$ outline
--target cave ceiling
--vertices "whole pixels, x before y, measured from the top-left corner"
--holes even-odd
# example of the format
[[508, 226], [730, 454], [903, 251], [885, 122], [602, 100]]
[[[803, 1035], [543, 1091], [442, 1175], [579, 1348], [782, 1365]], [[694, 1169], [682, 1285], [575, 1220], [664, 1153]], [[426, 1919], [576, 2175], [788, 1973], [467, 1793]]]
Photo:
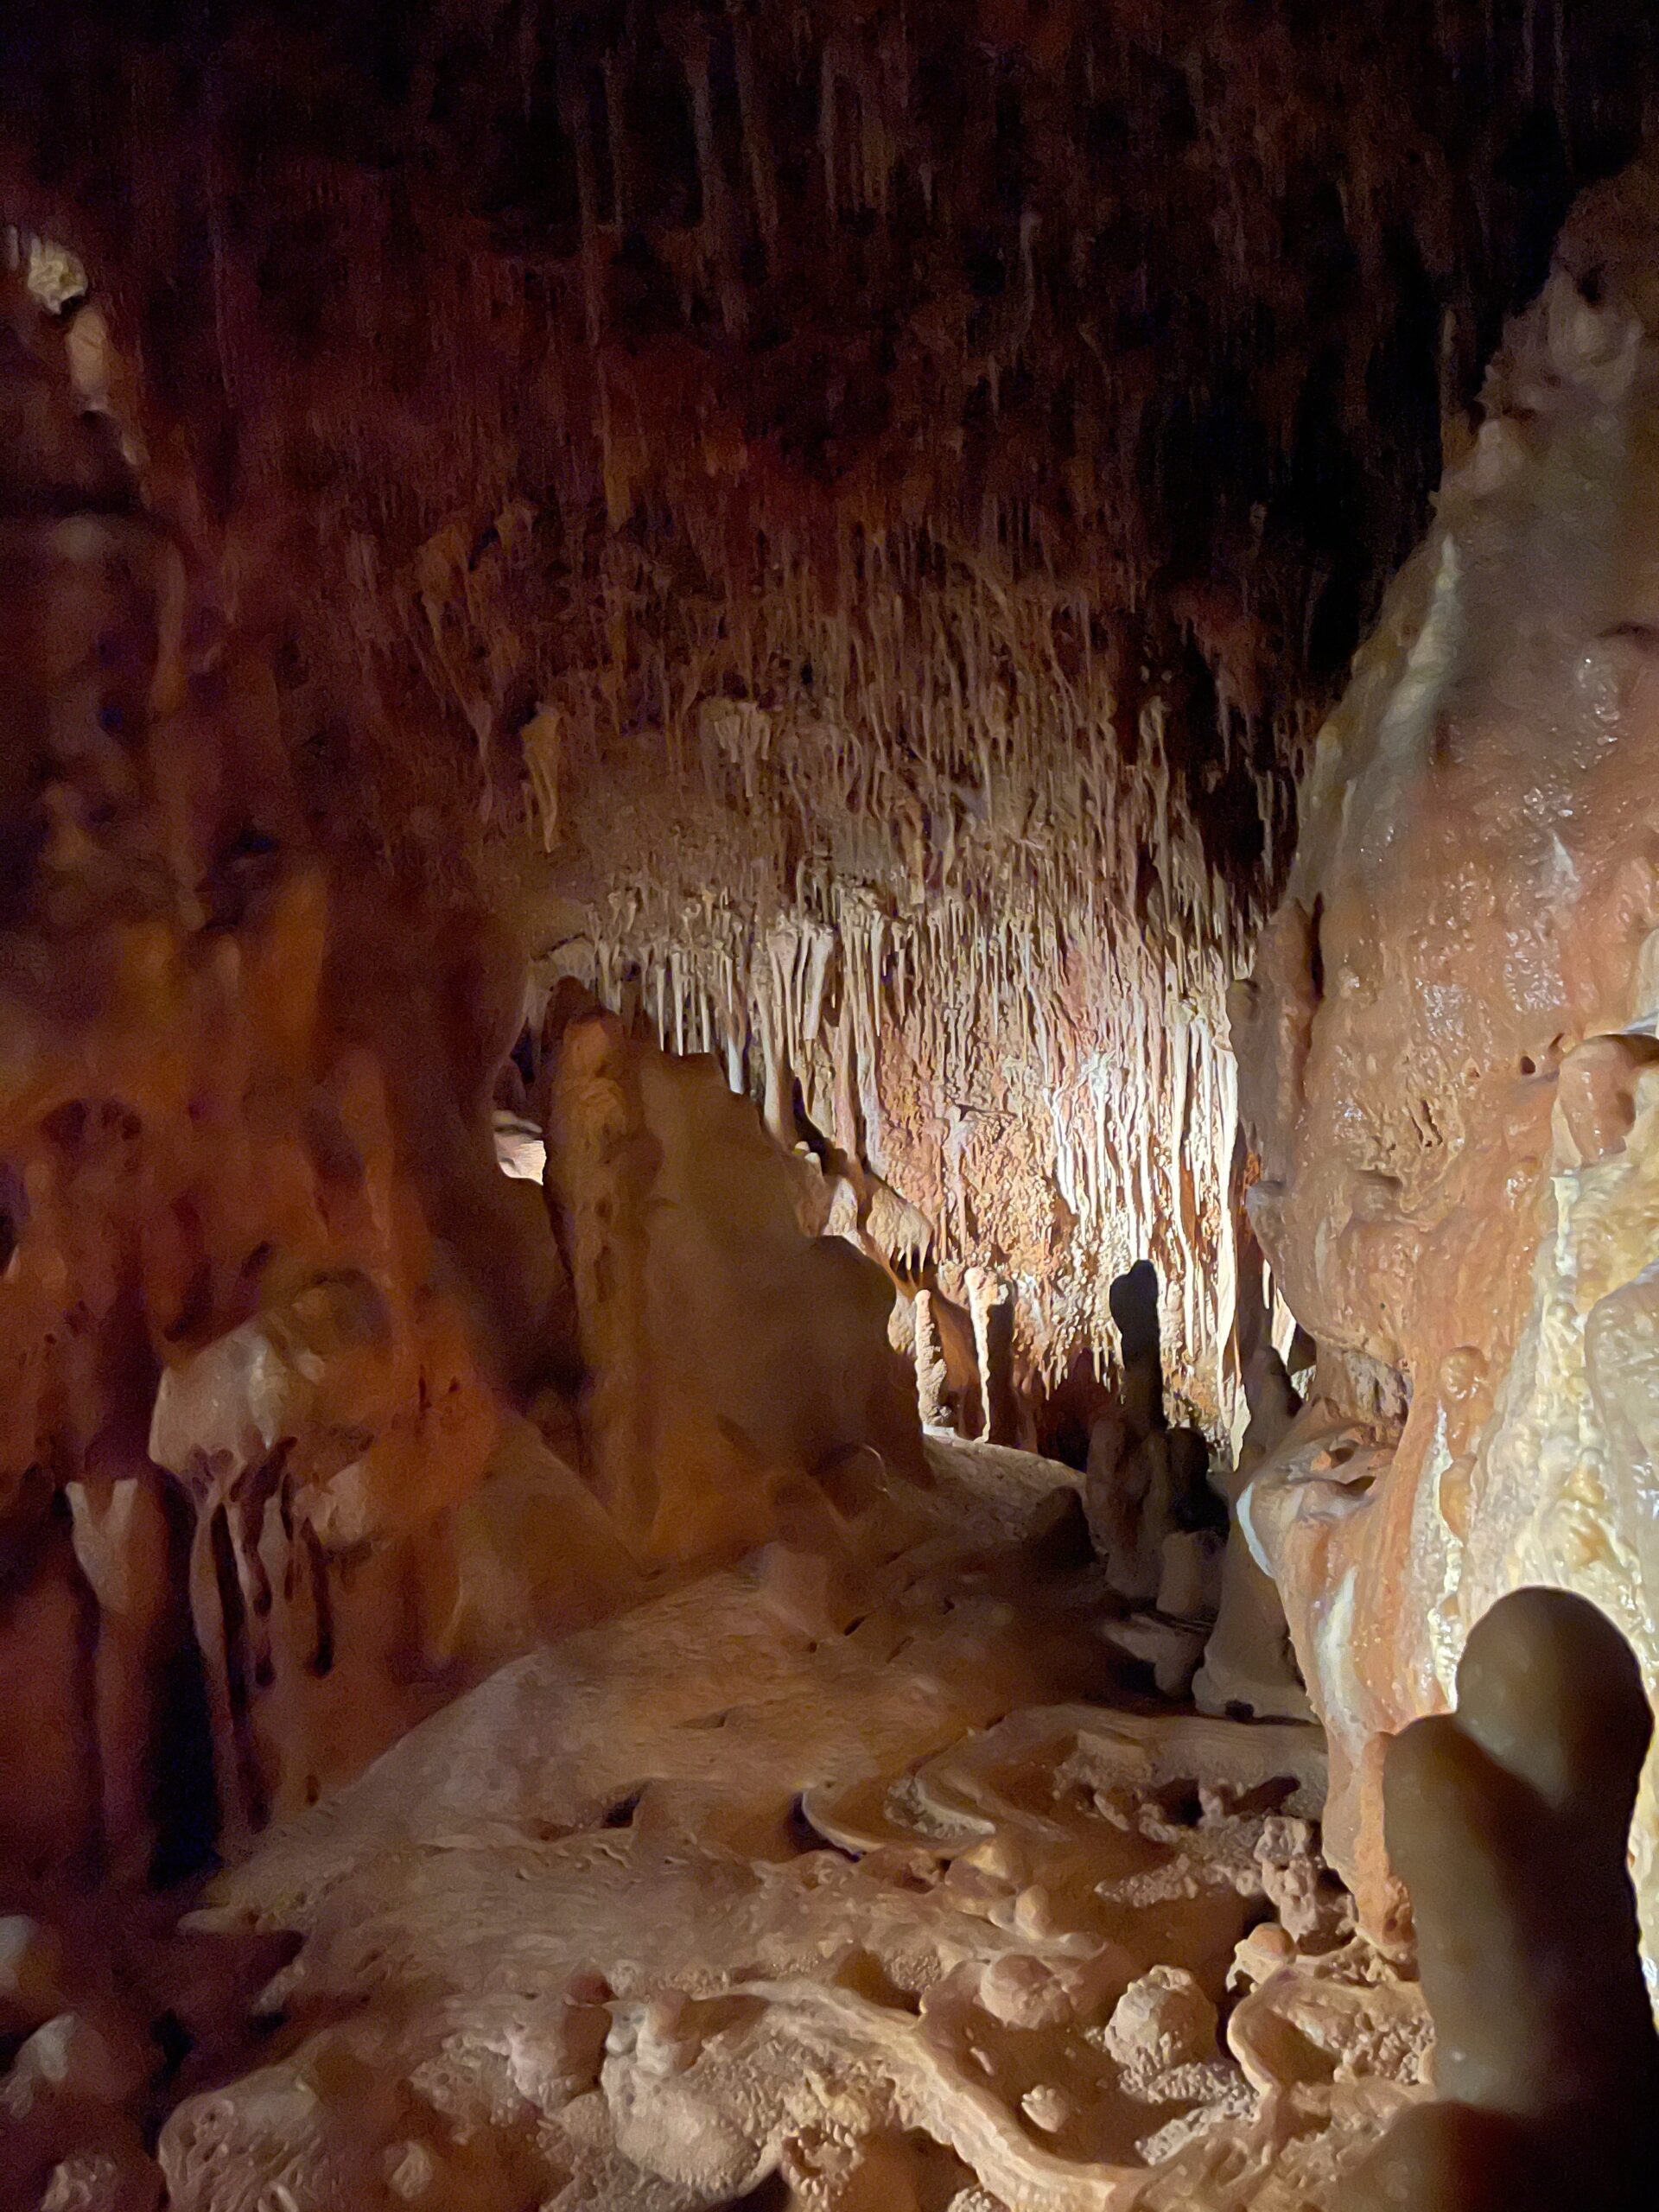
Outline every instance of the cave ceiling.
[[919, 1212], [951, 1289], [979, 1262], [1014, 1289], [1022, 1359], [1050, 1379], [1109, 1344], [1105, 1286], [1137, 1255], [1160, 1265], [1174, 1379], [1205, 1420], [1237, 1411], [1230, 1327], [1243, 1155], [1221, 1008], [1294, 844], [1296, 776], [1385, 580], [1417, 535], [1503, 316], [1535, 290], [1569, 198], [1637, 145], [1656, 31], [1640, 4], [1067, 4], [557, 6], [462, 5], [16, 10], [0, 37], [0, 198], [19, 238], [61, 240], [84, 266], [142, 442], [142, 496], [186, 543], [227, 625], [268, 638], [308, 826], [247, 825], [375, 863], [444, 898], [511, 907], [543, 978], [570, 972], [682, 1049], [714, 1051], [787, 1139], [806, 1129], [860, 1160]]

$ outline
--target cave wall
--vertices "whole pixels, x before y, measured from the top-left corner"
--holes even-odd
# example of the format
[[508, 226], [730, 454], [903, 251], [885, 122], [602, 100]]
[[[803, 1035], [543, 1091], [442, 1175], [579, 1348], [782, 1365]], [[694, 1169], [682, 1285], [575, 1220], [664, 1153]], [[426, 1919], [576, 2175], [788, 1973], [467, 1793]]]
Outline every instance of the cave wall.
[[[0, 269], [0, 613], [8, 677], [0, 747], [0, 1866], [165, 1881], [315, 1802], [438, 1704], [527, 1644], [588, 1624], [637, 1596], [643, 1567], [670, 1571], [763, 1539], [823, 1467], [878, 1448], [893, 1465], [914, 1464], [921, 1442], [906, 1371], [885, 1338], [889, 1286], [868, 1262], [799, 1225], [791, 1163], [712, 1073], [677, 1078], [610, 1024], [620, 1087], [649, 1101], [636, 1132], [556, 1053], [548, 1062], [560, 1157], [547, 1192], [499, 1172], [491, 1111], [496, 1077], [524, 1020], [529, 972], [521, 938], [472, 883], [448, 892], [311, 835], [281, 722], [273, 580], [238, 594], [234, 556], [209, 528], [173, 424], [67, 250], [13, 230]], [[633, 1228], [647, 1262], [639, 1280], [604, 1285], [610, 1332], [642, 1346], [646, 1374], [610, 1370], [594, 1317], [581, 1224], [604, 1215], [603, 1274]], [[664, 1437], [650, 1469], [661, 1496], [607, 1490], [636, 1385]], [[617, 1150], [646, 1151], [637, 1223], [618, 1207]], [[710, 1323], [690, 1358], [683, 1310], [702, 1298]]]
[[[354, 1770], [421, 1709], [420, 1678], [439, 1676], [448, 1573], [443, 1517], [486, 1471], [507, 1390], [557, 1366], [563, 1282], [552, 1243], [495, 1173], [486, 1104], [501, 1007], [475, 972], [496, 926], [480, 915], [445, 937], [386, 897], [372, 909], [305, 840], [281, 738], [266, 641], [228, 621], [214, 566], [175, 508], [148, 496], [153, 421], [111, 400], [115, 364], [101, 315], [66, 311], [46, 247], [12, 236], [0, 327], [0, 409], [5, 418], [5, 912], [0, 937], [5, 1269], [0, 1281], [5, 1736], [0, 1847], [41, 1864], [74, 1859], [130, 1873], [182, 1864]], [[425, 1066], [411, 1069], [397, 1039], [413, 1014], [427, 1045]], [[375, 957], [395, 928], [404, 963]], [[518, 1019], [508, 960], [507, 1041]]]
[[[1480, 427], [1441, 485], [1433, 529], [1395, 587], [1344, 702], [1319, 738], [1291, 882], [1236, 1012], [1245, 1110], [1262, 1153], [1250, 1212], [1288, 1298], [1322, 1348], [1309, 1405], [1249, 1493], [1244, 1516], [1283, 1593], [1311, 1693], [1332, 1733], [1334, 1790], [1328, 1832], [1375, 1927], [1398, 1912], [1383, 1849], [1380, 1770], [1387, 1736], [1453, 1699], [1457, 1663], [1473, 1624], [1504, 1592], [1535, 1582], [1582, 1592], [1630, 1637], [1651, 1694], [1659, 1688], [1653, 1528], [1655, 986], [1656, 551], [1659, 550], [1659, 175], [1650, 161], [1588, 195], [1573, 213], [1540, 299], [1510, 330], [1489, 375]], [[1634, 1832], [1635, 1869], [1649, 1943], [1659, 1924], [1656, 1796], [1649, 1770]]]

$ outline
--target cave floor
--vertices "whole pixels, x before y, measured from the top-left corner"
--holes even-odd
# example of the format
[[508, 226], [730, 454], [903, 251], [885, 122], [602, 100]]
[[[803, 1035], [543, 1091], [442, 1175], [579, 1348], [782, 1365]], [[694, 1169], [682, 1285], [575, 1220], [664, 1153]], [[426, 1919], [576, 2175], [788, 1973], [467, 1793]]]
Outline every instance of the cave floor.
[[1421, 2004], [1347, 1929], [1347, 1899], [1317, 1857], [1324, 1738], [1310, 1726], [1211, 1720], [1152, 1696], [1110, 1637], [1111, 1612], [1057, 1468], [966, 1447], [933, 1441], [934, 1492], [892, 1501], [840, 1543], [782, 1541], [512, 1664], [405, 1738], [355, 1782], [219, 1878], [194, 1927], [301, 1943], [253, 2005], [256, 2041], [221, 2085], [195, 2087], [165, 2121], [158, 2148], [169, 2204], [194, 2212], [330, 2212], [345, 2205], [665, 2212], [737, 2203], [867, 2212], [1319, 2204], [1417, 2082], [1427, 2040]]

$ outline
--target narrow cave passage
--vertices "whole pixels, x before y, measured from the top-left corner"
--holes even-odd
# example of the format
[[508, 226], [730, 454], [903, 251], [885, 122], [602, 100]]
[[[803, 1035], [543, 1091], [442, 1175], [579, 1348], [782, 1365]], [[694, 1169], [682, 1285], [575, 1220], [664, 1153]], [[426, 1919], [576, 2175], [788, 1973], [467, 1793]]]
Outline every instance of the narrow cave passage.
[[1281, 0], [960, 0], [149, 7], [23, 3], [0, 39], [0, 2212], [1333, 2212], [1643, 2201], [1659, 2075], [1643, 1966], [1659, 1942], [1649, 1689], [1659, 1675], [1654, 761], [1659, 465], [1659, 30], [1634, 0], [1405, 0], [1386, 17]]

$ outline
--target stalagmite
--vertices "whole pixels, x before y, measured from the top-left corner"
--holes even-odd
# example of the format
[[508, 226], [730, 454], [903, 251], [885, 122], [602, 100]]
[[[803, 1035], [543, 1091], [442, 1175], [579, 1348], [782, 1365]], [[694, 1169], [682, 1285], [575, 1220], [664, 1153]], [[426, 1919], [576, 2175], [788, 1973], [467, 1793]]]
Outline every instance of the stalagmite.
[[1258, 1347], [1244, 1380], [1251, 1417], [1225, 1488], [1231, 1515], [1223, 1567], [1219, 1609], [1192, 1687], [1193, 1700], [1204, 1713], [1243, 1710], [1263, 1718], [1304, 1719], [1310, 1714], [1306, 1696], [1295, 1669], [1283, 1605], [1270, 1575], [1258, 1559], [1247, 1516], [1248, 1486], [1258, 1469], [1274, 1456], [1301, 1407], [1278, 1352], [1269, 1345]]
[[[1424, 1989], [1438, 2028], [1437, 2103], [1400, 2120], [1342, 2196], [1343, 2212], [1409, 2203], [1468, 2212], [1486, 2205], [1555, 2207], [1576, 2200], [1618, 2208], [1646, 2201], [1655, 2155], [1659, 2045], [1637, 1950], [1636, 1911], [1626, 1862], [1629, 1827], [1653, 1723], [1632, 1654], [1603, 1614], [1570, 1593], [1530, 1589], [1507, 1596], [1476, 1626], [1459, 1663], [1456, 1712], [1414, 1724], [1390, 1747], [1387, 1784], [1389, 1843], [1414, 1901]], [[1525, 1858], [1514, 1852], [1517, 1829], [1527, 1836]]]
[[614, 1019], [595, 1014], [569, 1025], [558, 1041], [546, 1132], [548, 1173], [572, 1267], [584, 1359], [589, 1371], [589, 1412], [601, 1501], [618, 1527], [646, 1542], [658, 1505], [654, 1408], [641, 1336], [645, 1312], [645, 1209], [658, 1164], [658, 1148], [645, 1125], [632, 1053]]
[[572, 1269], [587, 1373], [583, 1411], [601, 1500], [620, 1535], [647, 1561], [708, 1557], [766, 1535], [776, 1497], [843, 1456], [870, 1448], [894, 1470], [917, 1469], [920, 1448], [911, 1377], [886, 1340], [888, 1286], [840, 1236], [810, 1236], [801, 1228], [795, 1162], [706, 1062], [675, 1060], [626, 1038], [616, 1017], [589, 1008], [549, 1039], [548, 1193]]
[[986, 1441], [1005, 1443], [1012, 1440], [1015, 1429], [1011, 1376], [1012, 1301], [1007, 1287], [985, 1268], [969, 1268], [966, 1285], [973, 1324], [976, 1359], [982, 1392], [982, 1434]]
[[914, 1353], [919, 1416], [925, 1427], [938, 1427], [945, 1418], [946, 1369], [933, 1312], [932, 1294], [925, 1288], [918, 1291], [913, 1302]]

